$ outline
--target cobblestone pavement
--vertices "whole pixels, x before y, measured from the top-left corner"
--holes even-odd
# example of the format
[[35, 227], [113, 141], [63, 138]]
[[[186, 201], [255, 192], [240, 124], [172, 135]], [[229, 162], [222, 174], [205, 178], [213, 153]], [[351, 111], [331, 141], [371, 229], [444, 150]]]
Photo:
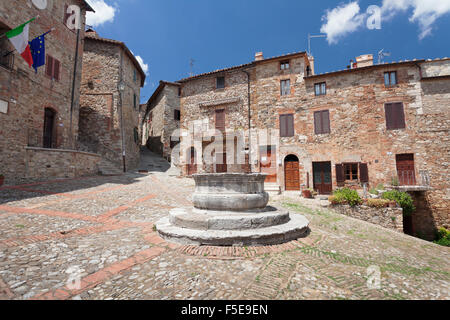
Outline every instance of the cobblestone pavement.
[[166, 242], [156, 235], [153, 225], [159, 218], [166, 216], [172, 207], [191, 207], [192, 180], [172, 177], [156, 169], [146, 174], [130, 174], [114, 177], [92, 177], [36, 183], [30, 185], [0, 188], [0, 299], [275, 299], [450, 299], [450, 249], [407, 236], [338, 214], [320, 206], [320, 202], [302, 199], [294, 193], [272, 197], [271, 204], [289, 209], [292, 214], [304, 214], [311, 222], [311, 234], [306, 238], [283, 245], [253, 248], [228, 248], [181, 246]]

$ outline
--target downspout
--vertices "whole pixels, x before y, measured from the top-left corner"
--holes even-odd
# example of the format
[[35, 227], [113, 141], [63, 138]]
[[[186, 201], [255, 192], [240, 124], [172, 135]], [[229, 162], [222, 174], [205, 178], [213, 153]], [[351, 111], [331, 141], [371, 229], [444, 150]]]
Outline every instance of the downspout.
[[77, 29], [76, 49], [75, 56], [75, 60], [73, 74], [73, 78], [72, 89], [71, 98], [70, 119], [70, 130], [69, 134], [70, 138], [70, 144], [72, 149], [74, 149], [75, 148], [73, 138], [73, 114], [75, 99], [75, 90], [77, 73], [78, 61], [79, 42], [80, 34], [80, 28]]
[[121, 49], [120, 54], [120, 58], [121, 58], [119, 70], [119, 85], [118, 83], [119, 89], [119, 94], [120, 116], [120, 120], [122, 148], [122, 150], [123, 172], [126, 173], [126, 154], [125, 143], [124, 133], [123, 112], [123, 100], [122, 96], [123, 92], [125, 89], [125, 85], [123, 82], [122, 74], [123, 72], [123, 53]]
[[248, 120], [249, 138], [248, 136], [249, 142], [249, 152], [248, 161], [249, 169], [250, 173], [252, 173], [251, 156], [252, 149], [251, 144], [251, 107], [250, 102], [251, 104], [251, 90], [250, 73], [246, 70], [241, 70], [247, 75], [248, 93]]

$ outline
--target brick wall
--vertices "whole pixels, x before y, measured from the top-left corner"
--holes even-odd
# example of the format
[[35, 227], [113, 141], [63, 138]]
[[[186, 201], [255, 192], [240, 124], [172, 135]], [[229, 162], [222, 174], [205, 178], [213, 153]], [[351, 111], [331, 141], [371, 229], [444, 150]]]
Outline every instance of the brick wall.
[[[39, 68], [38, 73], [28, 66], [18, 53], [14, 51], [14, 65], [12, 71], [0, 66], [0, 99], [8, 103], [7, 113], [0, 112], [0, 155], [1, 171], [6, 177], [7, 183], [18, 183], [27, 179], [26, 158], [26, 146], [43, 147], [43, 136], [44, 114], [45, 108], [50, 108], [56, 112], [56, 116], [53, 131], [53, 148], [74, 149], [78, 133], [79, 87], [81, 74], [83, 45], [81, 40], [78, 55], [78, 66], [75, 84], [74, 105], [71, 111], [71, 99], [75, 59], [75, 53], [77, 33], [68, 29], [64, 23], [64, 7], [65, 3], [81, 5], [83, 1], [54, 1], [44, 10], [39, 10], [33, 6], [28, 6], [26, 1], [0, 1], [0, 24], [3, 28], [1, 33], [18, 26], [33, 17], [41, 16], [30, 24], [30, 40], [54, 27], [57, 29], [46, 36], [46, 53], [61, 61], [60, 81], [52, 80], [45, 75], [45, 66]], [[83, 10], [80, 38], [84, 37], [85, 14]], [[12, 50], [11, 44], [3, 39], [1, 49]]]

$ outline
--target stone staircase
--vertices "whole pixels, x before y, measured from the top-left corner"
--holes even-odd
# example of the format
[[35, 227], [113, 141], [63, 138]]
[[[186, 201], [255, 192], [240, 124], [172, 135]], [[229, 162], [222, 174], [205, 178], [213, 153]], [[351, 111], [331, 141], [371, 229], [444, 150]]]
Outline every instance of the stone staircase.
[[281, 194], [281, 187], [276, 183], [265, 183], [264, 185], [265, 191], [269, 193], [270, 194], [277, 194], [277, 195]]
[[118, 166], [110, 161], [103, 158], [99, 164], [99, 174], [103, 175], [104, 176], [109, 176], [122, 175], [123, 173], [123, 169], [118, 167]]

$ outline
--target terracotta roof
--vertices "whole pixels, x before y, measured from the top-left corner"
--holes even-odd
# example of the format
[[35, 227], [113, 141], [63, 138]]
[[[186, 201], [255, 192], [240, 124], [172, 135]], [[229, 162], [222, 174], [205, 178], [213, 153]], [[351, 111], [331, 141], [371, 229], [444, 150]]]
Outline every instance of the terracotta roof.
[[326, 76], [349, 73], [355, 72], [372, 69], [375, 68], [380, 68], [390, 66], [394, 66], [408, 64], [414, 64], [426, 62], [428, 60], [419, 60], [413, 59], [415, 60], [407, 60], [395, 62], [385, 63], [379, 64], [375, 64], [371, 66], [360, 67], [351, 69], [346, 69], [335, 71], [328, 72], [304, 77], [304, 79], [314, 79]]
[[190, 77], [182, 79], [176, 82], [182, 83], [202, 77], [211, 75], [224, 72], [227, 72], [244, 68], [253, 66], [253, 65], [279, 59], [288, 58], [294, 56], [300, 55], [304, 55], [307, 53], [303, 51], [301, 52], [296, 52], [283, 55], [279, 56], [272, 57], [257, 61], [252, 61], [252, 62], [240, 65], [217, 70], [205, 73], [200, 74]]
[[109, 39], [100, 37], [94, 30], [90, 29], [86, 32], [85, 36], [85, 40], [86, 39], [94, 40], [117, 45], [121, 47], [130, 58], [132, 61], [137, 70], [140, 72], [141, 76], [141, 87], [143, 87], [145, 82], [146, 76], [140, 64], [135, 57], [128, 48], [125, 43], [117, 40]]

